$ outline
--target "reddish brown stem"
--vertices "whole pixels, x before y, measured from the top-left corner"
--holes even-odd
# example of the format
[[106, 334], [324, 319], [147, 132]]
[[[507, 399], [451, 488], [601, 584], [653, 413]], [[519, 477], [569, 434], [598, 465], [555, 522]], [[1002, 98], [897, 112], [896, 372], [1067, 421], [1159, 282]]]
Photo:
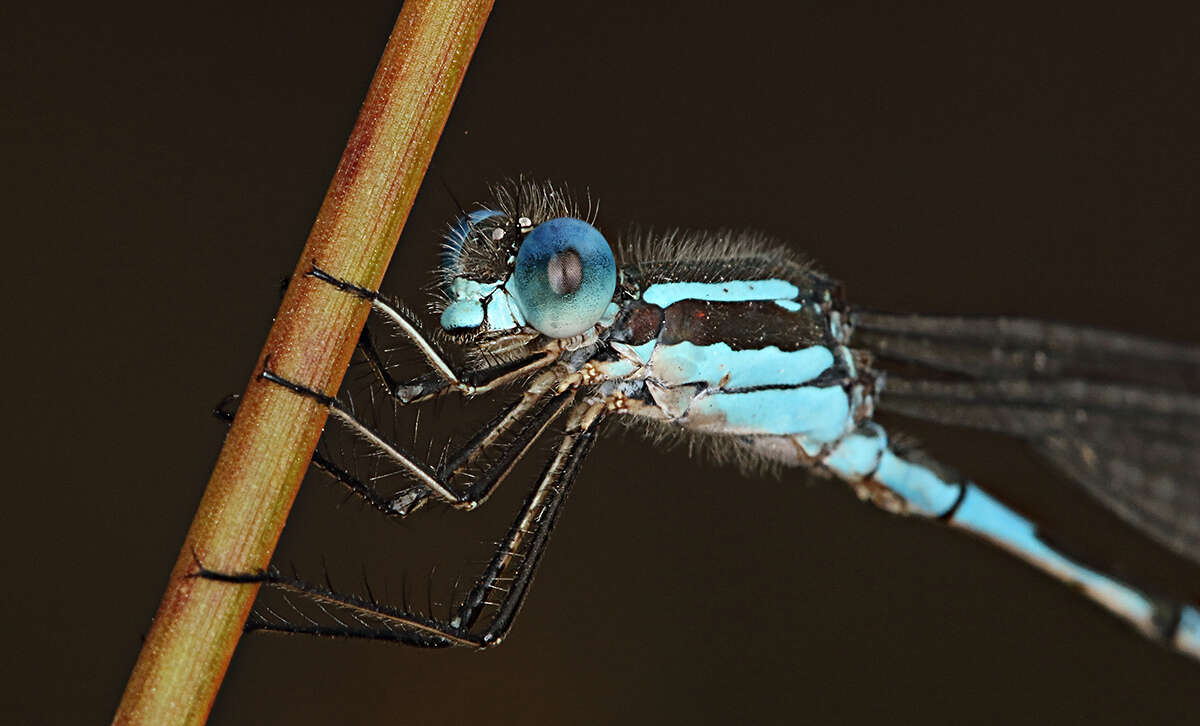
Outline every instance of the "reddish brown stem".
[[379, 285], [492, 4], [490, 0], [409, 0], [403, 7], [381, 59], [361, 111], [266, 342], [170, 578], [167, 588], [113, 722], [121, 724], [203, 724], [236, 646], [257, 588], [191, 578], [198, 557], [208, 568], [232, 572], [256, 571], [267, 567], [325, 421], [326, 409], [309, 400], [258, 378], [268, 355], [273, 371], [322, 391], [337, 391], [370, 306], [304, 275], [315, 262], [339, 277], [373, 289]]

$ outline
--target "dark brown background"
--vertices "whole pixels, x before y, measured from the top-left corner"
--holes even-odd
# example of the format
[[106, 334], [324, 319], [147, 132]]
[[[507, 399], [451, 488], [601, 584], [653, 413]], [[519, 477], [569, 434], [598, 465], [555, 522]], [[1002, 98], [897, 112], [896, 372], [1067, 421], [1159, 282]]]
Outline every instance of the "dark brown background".
[[[741, 2], [731, 12], [663, 2], [619, 10], [611, 2], [499, 2], [470, 70], [386, 286], [417, 299], [441, 228], [455, 213], [442, 181], [466, 200], [482, 200], [487, 182], [521, 172], [591, 188], [610, 239], [631, 225], [755, 228], [788, 240], [845, 282], [855, 302], [885, 309], [1047, 316], [1198, 343], [1200, 91], [1197, 14], [1107, 14], [1091, 7], [884, 12], [870, 4], [829, 8]], [[324, 3], [271, 12], [235, 5], [105, 7], [83, 3], [9, 16], [3, 113], [7, 359], [8, 461], [2, 535], [7, 664], [0, 709], [4, 722], [95, 723], [110, 719], [219, 446], [223, 428], [206, 414], [218, 397], [243, 386], [275, 308], [278, 279], [293, 267], [400, 3]], [[1200, 712], [1200, 665], [1157, 648], [1070, 591], [988, 547], [929, 525], [892, 518], [858, 503], [842, 486], [791, 473], [781, 481], [753, 479], [620, 434], [599, 445], [578, 484], [531, 596], [508, 642], [496, 652], [425, 652], [379, 644], [252, 636], [239, 648], [215, 707], [212, 723], [356, 723], [949, 722], [1179, 722]], [[428, 561], [442, 561], [435, 589], [480, 557], [511, 515], [521, 481], [475, 515], [429, 513], [401, 527], [375, 521], [314, 476], [302, 491], [279, 554], [315, 575], [324, 554], [336, 581], [353, 588], [364, 561], [375, 579], [394, 581], [408, 569], [421, 590]], [[1129, 565], [1196, 595], [1197, 573], [1143, 547], [1015, 444], [912, 426], [929, 448], [1062, 529], [1111, 545]]]

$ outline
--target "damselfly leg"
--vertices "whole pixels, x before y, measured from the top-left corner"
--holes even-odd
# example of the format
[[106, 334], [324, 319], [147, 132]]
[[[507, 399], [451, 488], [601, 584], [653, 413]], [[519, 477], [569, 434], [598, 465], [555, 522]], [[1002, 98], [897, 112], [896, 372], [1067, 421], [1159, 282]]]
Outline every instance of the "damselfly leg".
[[469, 396], [487, 392], [548, 365], [554, 358], [549, 354], [528, 356], [504, 365], [490, 366], [481, 370], [459, 373], [452, 368], [444, 356], [420, 330], [413, 317], [398, 306], [385, 300], [381, 294], [335, 277], [314, 264], [308, 275], [370, 302], [373, 310], [395, 326], [420, 352], [438, 377], [425, 376], [405, 381], [398, 381], [389, 373], [368, 331], [360, 339], [359, 348], [387, 391], [402, 404], [414, 403], [454, 390]]
[[327, 587], [285, 576], [273, 569], [263, 573], [220, 573], [201, 567], [196, 576], [231, 583], [256, 583], [303, 596], [318, 604], [337, 624], [325, 625], [312, 621], [305, 624], [253, 615], [247, 623], [247, 629], [392, 641], [423, 647], [444, 647], [454, 645], [488, 647], [501, 643], [522, 604], [569, 489], [593, 443], [597, 426], [602, 421], [603, 405], [578, 403], [570, 407], [566, 429], [555, 455], [546, 466], [534, 491], [530, 494], [490, 562], [450, 619], [444, 621], [376, 601], [373, 597], [340, 594]]
[[[431, 497], [467, 511], [484, 502], [554, 422], [566, 414], [566, 431], [556, 452], [491, 560], [453, 616], [445, 621], [365, 597], [336, 592], [331, 588], [284, 575], [274, 568], [262, 573], [220, 573], [201, 567], [197, 576], [232, 583], [258, 583], [286, 593], [299, 595], [318, 605], [334, 623], [297, 622], [255, 614], [247, 623], [247, 629], [388, 640], [424, 647], [467, 645], [483, 647], [501, 642], [523, 600], [567, 490], [591, 445], [604, 405], [576, 402], [576, 389], [555, 390], [556, 377], [550, 371], [535, 375], [522, 393], [436, 468], [364, 424], [335, 398], [284, 377], [269, 368], [269, 359], [261, 375], [266, 380], [322, 404], [336, 420], [419, 483], [390, 496], [381, 495], [375, 488], [321, 456], [313, 460], [373, 508], [391, 516], [405, 516]], [[416, 397], [394, 396], [401, 405], [455, 390], [471, 395], [543, 366], [525, 365], [497, 370], [485, 368], [473, 375], [479, 386], [461, 383], [465, 377], [455, 374], [439, 353], [402, 313], [365, 289], [343, 282], [314, 267], [314, 276], [344, 291], [372, 300], [373, 306], [412, 340], [443, 378], [440, 386], [429, 385], [430, 392]], [[507, 434], [504, 448], [465, 489], [457, 492], [452, 480]], [[360, 350], [380, 378], [388, 374], [368, 335], [360, 341]], [[389, 395], [406, 387], [387, 377]], [[476, 629], [487, 608], [494, 608], [482, 629]]]
[[[404, 516], [422, 505], [430, 495], [459, 509], [471, 510], [486, 500], [563, 408], [565, 398], [561, 393], [548, 403], [543, 401], [556, 379], [547, 373], [534, 377], [520, 397], [486, 425], [459, 450], [434, 469], [362, 423], [333, 398], [284, 379], [265, 369], [262, 376], [299, 393], [306, 395], [328, 407], [331, 415], [357, 435], [375, 445], [379, 452], [421, 482], [385, 498], [349, 471], [319, 459], [316, 464], [347, 486], [352, 493], [383, 513]], [[400, 405], [410, 405], [453, 391], [469, 396], [480, 394], [546, 367], [552, 360], [547, 354], [526, 356], [511, 362], [487, 366], [463, 373], [456, 372], [406, 311], [385, 301], [380, 294], [336, 277], [314, 264], [309, 275], [338, 289], [371, 302], [373, 311], [394, 326], [417, 348], [434, 372], [414, 379], [398, 380], [391, 374], [367, 327], [359, 339], [358, 350], [389, 395]], [[450, 482], [502, 436], [516, 429], [516, 434], [503, 451], [466, 491], [454, 494]]]
[[[405, 470], [419, 482], [416, 489], [408, 488], [387, 499], [380, 498], [377, 493], [363, 493], [356, 487], [351, 487], [377, 509], [401, 515], [408, 513], [431, 495], [457, 509], [470, 510], [485, 501], [540, 436], [570, 403], [570, 391], [548, 396], [554, 378], [547, 373], [534, 380], [527, 391], [496, 418], [485, 426], [443, 464], [435, 468], [359, 421], [334, 398], [282, 377], [266, 368], [262, 374], [263, 378], [316, 401], [328, 409], [331, 417], [340, 421], [356, 435], [366, 440], [395, 465]], [[499, 438], [516, 427], [515, 436], [505, 450], [465, 491], [455, 493], [451, 480]]]

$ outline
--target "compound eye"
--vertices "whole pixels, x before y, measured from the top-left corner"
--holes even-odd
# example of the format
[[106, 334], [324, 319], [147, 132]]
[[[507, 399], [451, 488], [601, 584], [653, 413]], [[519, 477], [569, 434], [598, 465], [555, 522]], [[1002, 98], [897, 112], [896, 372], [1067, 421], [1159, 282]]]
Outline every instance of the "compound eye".
[[616, 284], [616, 270], [614, 256], [603, 235], [586, 221], [562, 216], [535, 226], [523, 239], [517, 255], [513, 274], [506, 287], [514, 296], [528, 324], [547, 336], [565, 338], [585, 332], [599, 320], [612, 300]]

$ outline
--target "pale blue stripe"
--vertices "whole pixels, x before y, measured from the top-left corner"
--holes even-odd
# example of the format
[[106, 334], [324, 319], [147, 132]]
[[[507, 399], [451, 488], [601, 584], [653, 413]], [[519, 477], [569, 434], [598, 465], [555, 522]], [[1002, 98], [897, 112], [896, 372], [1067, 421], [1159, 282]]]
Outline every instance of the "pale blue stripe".
[[455, 277], [447, 289], [453, 300], [443, 311], [440, 318], [440, 323], [443, 328], [449, 330], [465, 328], [476, 328], [482, 324], [484, 316], [482, 299], [498, 287], [500, 283], [481, 283], [461, 277]]
[[954, 524], [976, 532], [992, 540], [1051, 573], [1082, 586], [1101, 603], [1145, 627], [1149, 627], [1154, 609], [1152, 603], [1142, 594], [1108, 577], [1075, 563], [1049, 547], [1037, 537], [1032, 523], [1003, 505], [974, 485], [969, 485], [967, 494], [952, 520]]
[[488, 329], [493, 330], [510, 330], [524, 325], [524, 319], [519, 308], [506, 292], [505, 290], [501, 289], [493, 293], [487, 304], [487, 313]]
[[875, 479], [905, 499], [911, 508], [917, 512], [932, 517], [940, 516], [952, 508], [960, 493], [959, 484], [946, 482], [927, 467], [904, 460], [888, 449], [883, 455], [874, 476]]
[[443, 329], [450, 330], [469, 328], [476, 328], [482, 324], [484, 316], [482, 306], [478, 300], [459, 300], [449, 304], [441, 314], [440, 323]]
[[790, 300], [796, 298], [800, 291], [795, 285], [784, 280], [774, 279], [765, 280], [716, 282], [710, 283], [686, 282], [675, 282], [659, 283], [649, 286], [642, 295], [642, 301], [665, 308], [676, 302], [688, 299], [698, 300], [735, 302], [761, 300]]
[[887, 438], [882, 428], [873, 423], [863, 427], [857, 431], [844, 437], [823, 461], [824, 465], [840, 476], [850, 481], [860, 481], [875, 471], [880, 464], [887, 445]]
[[829, 443], [840, 438], [848, 426], [850, 415], [848, 396], [841, 387], [806, 387], [727, 394], [717, 394], [699, 397], [688, 409], [686, 425], [693, 428], [730, 434], [757, 434], [802, 436], [815, 443]]
[[[733, 350], [726, 342], [700, 346], [687, 341], [669, 345], [659, 345], [654, 351], [651, 363], [651, 375], [668, 386], [702, 382], [726, 388], [745, 388], [776, 385], [798, 385], [812, 380], [831, 367], [834, 361], [832, 353], [826, 347], [814, 346], [794, 351], [782, 351], [776, 346], [745, 350]], [[727, 375], [729, 380], [721, 384]]]

